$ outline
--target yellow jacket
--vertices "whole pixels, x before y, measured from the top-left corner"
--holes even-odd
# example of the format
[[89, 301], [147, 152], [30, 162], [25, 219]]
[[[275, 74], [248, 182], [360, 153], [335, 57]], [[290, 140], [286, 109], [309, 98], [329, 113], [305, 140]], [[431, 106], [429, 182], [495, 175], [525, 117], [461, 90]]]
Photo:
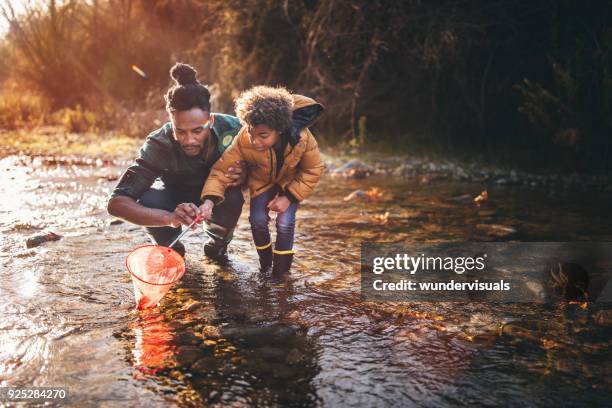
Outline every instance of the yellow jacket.
[[[289, 192], [299, 201], [304, 200], [313, 190], [325, 170], [325, 166], [321, 158], [317, 143], [311, 132], [306, 128], [301, 130], [299, 141], [293, 146], [288, 142], [284, 152], [284, 161], [280, 171], [276, 175], [276, 156], [273, 149], [258, 152], [251, 144], [247, 128], [244, 125], [231, 144], [212, 168], [201, 193], [201, 197], [212, 196], [220, 198], [217, 204], [223, 201], [225, 189], [232, 180], [225, 176], [230, 166], [235, 165], [236, 161], [242, 160], [248, 163], [248, 178], [247, 182], [251, 197], [256, 197], [276, 185]], [[293, 95], [294, 103], [294, 111], [317, 104], [313, 99], [298, 95]]]

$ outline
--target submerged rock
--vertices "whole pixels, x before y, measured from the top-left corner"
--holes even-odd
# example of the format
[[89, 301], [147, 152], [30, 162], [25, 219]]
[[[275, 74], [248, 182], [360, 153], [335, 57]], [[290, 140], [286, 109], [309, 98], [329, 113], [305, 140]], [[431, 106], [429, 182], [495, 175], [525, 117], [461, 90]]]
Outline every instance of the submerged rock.
[[365, 178], [375, 173], [375, 169], [373, 167], [368, 165], [357, 159], [353, 159], [341, 166], [333, 170], [332, 174], [346, 177], [351, 178], [356, 178], [358, 179]]
[[348, 195], [343, 198], [343, 201], [351, 201], [364, 198], [366, 193], [362, 190], [355, 190]]
[[257, 354], [263, 359], [269, 361], [281, 362], [285, 361], [286, 357], [286, 353], [284, 350], [277, 347], [262, 347], [257, 349]]
[[208, 356], [199, 359], [191, 365], [191, 370], [192, 370], [198, 373], [207, 372], [215, 370], [217, 366], [217, 362], [213, 356]]
[[270, 325], [272, 326], [256, 327], [230, 328], [222, 329], [221, 332], [222, 336], [231, 339], [239, 339], [249, 344], [256, 345], [262, 345], [283, 343], [292, 340], [296, 335], [296, 330], [291, 327], [284, 325]]
[[220, 338], [220, 335], [219, 328], [215, 326], [208, 325], [202, 328], [202, 335], [207, 338], [215, 340]]
[[197, 346], [187, 345], [177, 347], [176, 352], [176, 358], [178, 362], [182, 366], [190, 366], [198, 360], [203, 357], [203, 350]]

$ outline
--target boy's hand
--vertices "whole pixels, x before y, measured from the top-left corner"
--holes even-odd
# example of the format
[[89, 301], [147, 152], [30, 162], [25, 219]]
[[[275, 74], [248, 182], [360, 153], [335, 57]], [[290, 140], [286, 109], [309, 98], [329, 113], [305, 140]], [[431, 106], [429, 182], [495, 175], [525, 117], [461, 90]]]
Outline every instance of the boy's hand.
[[202, 220], [208, 220], [211, 218], [214, 205], [213, 201], [207, 199], [204, 202], [198, 209], [198, 213]]
[[240, 186], [246, 182], [247, 175], [248, 171], [248, 164], [244, 161], [236, 161], [235, 165], [230, 166], [225, 174], [225, 176], [231, 179], [231, 182], [227, 185], [230, 187]]
[[281, 213], [285, 212], [290, 205], [291, 203], [289, 199], [287, 197], [283, 196], [278, 196], [269, 202], [267, 207], [271, 210], [276, 212]]
[[169, 226], [176, 228], [182, 225], [189, 226], [193, 222], [196, 217], [198, 212], [198, 208], [195, 204], [191, 203], [180, 203], [171, 214], [169, 222]]

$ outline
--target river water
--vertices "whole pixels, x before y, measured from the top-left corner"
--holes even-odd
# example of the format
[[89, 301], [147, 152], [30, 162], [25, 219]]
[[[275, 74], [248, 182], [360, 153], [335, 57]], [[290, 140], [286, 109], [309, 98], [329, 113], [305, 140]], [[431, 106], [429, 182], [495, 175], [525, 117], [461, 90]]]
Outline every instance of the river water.
[[[105, 209], [107, 197], [124, 163], [74, 162], [11, 156], [0, 159], [0, 224], [2, 252], [0, 258], [0, 384], [6, 386], [68, 386], [70, 406], [201, 406], [205, 405], [316, 406], [604, 406], [612, 399], [610, 306], [599, 304], [534, 305], [495, 305], [483, 303], [367, 303], [360, 300], [359, 258], [361, 241], [612, 241], [611, 193], [554, 192], [510, 186], [489, 188], [489, 204], [479, 208], [459, 196], [475, 196], [485, 187], [481, 184], [442, 180], [429, 183], [376, 177], [357, 180], [325, 176], [314, 194], [298, 211], [296, 258], [290, 279], [284, 283], [274, 282], [259, 273], [245, 207], [230, 250], [230, 263], [224, 267], [209, 263], [202, 257], [203, 234], [199, 231], [186, 237], [187, 273], [154, 310], [136, 312], [130, 278], [123, 261], [131, 248], [148, 241], [141, 229], [127, 223], [112, 225]], [[529, 325], [536, 321], [542, 328], [534, 339], [500, 336], [490, 329], [506, 322]], [[62, 239], [27, 250], [25, 238], [49, 230], [62, 235]], [[384, 194], [375, 201], [342, 199], [352, 191], [377, 186]]]

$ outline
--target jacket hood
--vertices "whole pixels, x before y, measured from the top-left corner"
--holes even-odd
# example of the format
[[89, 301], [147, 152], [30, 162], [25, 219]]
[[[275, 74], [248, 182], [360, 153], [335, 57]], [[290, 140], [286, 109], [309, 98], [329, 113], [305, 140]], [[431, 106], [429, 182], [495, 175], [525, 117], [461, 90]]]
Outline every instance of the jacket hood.
[[323, 105], [317, 102], [313, 99], [302, 95], [294, 94], [293, 97], [294, 108], [292, 118], [292, 123], [288, 133], [288, 141], [293, 147], [299, 142], [301, 130], [312, 126], [322, 113], [324, 109]]

